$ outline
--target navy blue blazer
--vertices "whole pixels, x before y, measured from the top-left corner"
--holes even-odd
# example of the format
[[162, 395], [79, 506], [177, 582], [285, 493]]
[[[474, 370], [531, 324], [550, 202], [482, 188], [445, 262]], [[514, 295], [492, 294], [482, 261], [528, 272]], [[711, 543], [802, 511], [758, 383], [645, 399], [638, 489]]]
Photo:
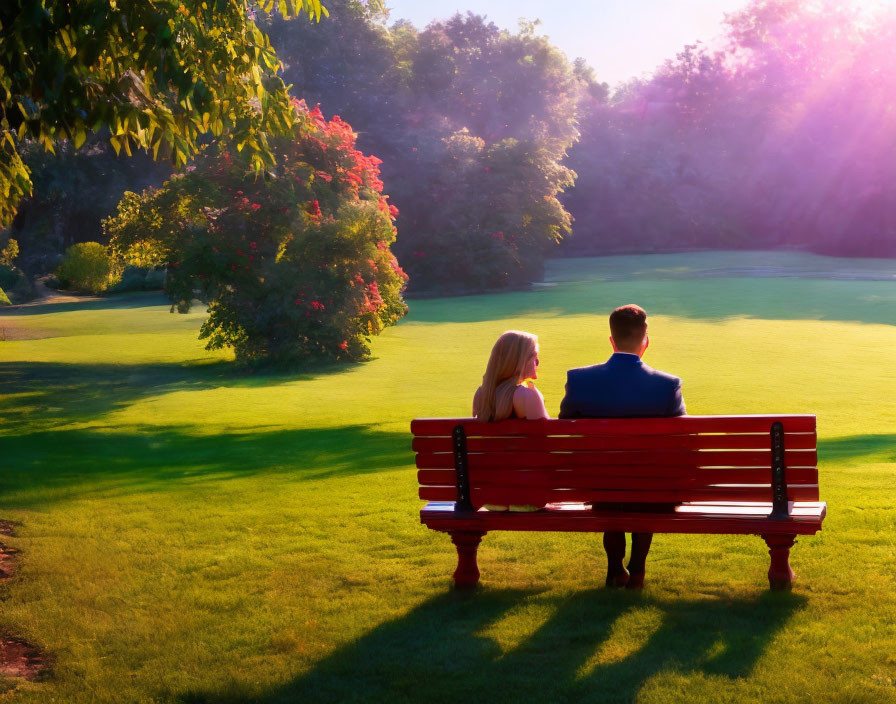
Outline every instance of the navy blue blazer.
[[663, 417], [684, 415], [686, 411], [681, 392], [681, 381], [678, 377], [653, 369], [642, 362], [636, 354], [614, 353], [606, 363], [569, 370], [567, 374], [566, 393], [561, 403], [559, 418]]

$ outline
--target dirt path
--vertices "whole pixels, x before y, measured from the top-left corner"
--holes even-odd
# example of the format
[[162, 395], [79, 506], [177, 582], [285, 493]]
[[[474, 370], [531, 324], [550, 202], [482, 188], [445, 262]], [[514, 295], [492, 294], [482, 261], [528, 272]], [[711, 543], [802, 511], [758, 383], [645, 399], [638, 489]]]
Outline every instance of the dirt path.
[[84, 295], [80, 295], [68, 292], [61, 292], [51, 289], [46, 286], [45, 282], [48, 277], [44, 276], [35, 280], [35, 290], [38, 297], [35, 299], [26, 303], [9, 306], [5, 310], [11, 310], [48, 304], [82, 302], [85, 301], [102, 300], [99, 296]]
[[[45, 676], [50, 671], [50, 660], [39, 648], [24, 640], [0, 632], [0, 677], [15, 679], [38, 680]], [[7, 547], [0, 543], [0, 584], [12, 578], [17, 568], [16, 559], [19, 553], [17, 549]], [[15, 537], [15, 528], [12, 522], [0, 519], [0, 535]]]

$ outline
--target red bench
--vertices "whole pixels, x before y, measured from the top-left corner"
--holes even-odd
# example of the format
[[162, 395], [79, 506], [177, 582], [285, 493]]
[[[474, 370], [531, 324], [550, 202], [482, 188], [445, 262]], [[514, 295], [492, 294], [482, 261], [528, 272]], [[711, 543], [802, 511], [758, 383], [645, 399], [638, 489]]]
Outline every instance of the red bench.
[[[686, 416], [671, 418], [595, 419], [482, 422], [472, 419], [417, 419], [411, 423], [421, 499], [429, 501], [421, 511], [421, 522], [431, 529], [448, 533], [457, 549], [458, 562], [454, 577], [456, 587], [471, 587], [478, 582], [477, 548], [483, 535], [494, 530], [602, 532], [608, 531], [709, 534], [756, 534], [768, 544], [771, 561], [768, 577], [772, 589], [790, 588], [794, 574], [789, 565], [789, 552], [797, 535], [810, 535], [820, 531], [827, 504], [819, 502], [815, 422], [814, 415], [756, 415], [752, 416]], [[675, 509], [664, 514], [616, 509], [605, 504], [676, 503]], [[534, 513], [487, 511], [482, 505], [528, 504], [547, 507]], [[590, 502], [600, 502], [600, 509], [591, 509]]]

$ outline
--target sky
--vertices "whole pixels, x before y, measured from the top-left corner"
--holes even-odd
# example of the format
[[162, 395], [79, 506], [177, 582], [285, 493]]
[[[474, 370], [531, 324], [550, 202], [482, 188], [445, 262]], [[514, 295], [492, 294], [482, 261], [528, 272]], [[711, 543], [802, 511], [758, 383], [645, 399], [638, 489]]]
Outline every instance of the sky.
[[685, 45], [700, 40], [709, 43], [720, 34], [724, 15], [742, 8], [748, 0], [566, 0], [550, 3], [538, 0], [385, 0], [390, 12], [390, 22], [408, 18], [420, 29], [433, 20], [447, 18], [456, 12], [481, 14], [502, 28], [517, 31], [519, 17], [542, 20], [537, 32], [545, 35], [571, 59], [581, 56], [594, 68], [597, 79], [613, 85], [632, 77], [650, 73], [668, 58], [673, 58]]

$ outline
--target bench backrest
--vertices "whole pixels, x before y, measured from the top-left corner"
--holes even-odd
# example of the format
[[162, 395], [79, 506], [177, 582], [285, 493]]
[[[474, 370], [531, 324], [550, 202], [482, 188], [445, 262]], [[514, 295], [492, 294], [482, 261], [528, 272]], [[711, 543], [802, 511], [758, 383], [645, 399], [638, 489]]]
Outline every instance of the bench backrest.
[[778, 504], [788, 501], [818, 501], [818, 487], [815, 415], [756, 415], [748, 416], [686, 416], [670, 418], [592, 419], [531, 421], [515, 420], [487, 423], [471, 419], [417, 419], [411, 423], [421, 499], [458, 501], [458, 482], [453, 431], [461, 425], [465, 437], [469, 498], [476, 509], [484, 504], [529, 504], [538, 506], [553, 502], [626, 502], [671, 503], [712, 501], [769, 502], [773, 500], [773, 475], [772, 426], [778, 424], [784, 451], [776, 454], [783, 460], [785, 483], [778, 482]]

